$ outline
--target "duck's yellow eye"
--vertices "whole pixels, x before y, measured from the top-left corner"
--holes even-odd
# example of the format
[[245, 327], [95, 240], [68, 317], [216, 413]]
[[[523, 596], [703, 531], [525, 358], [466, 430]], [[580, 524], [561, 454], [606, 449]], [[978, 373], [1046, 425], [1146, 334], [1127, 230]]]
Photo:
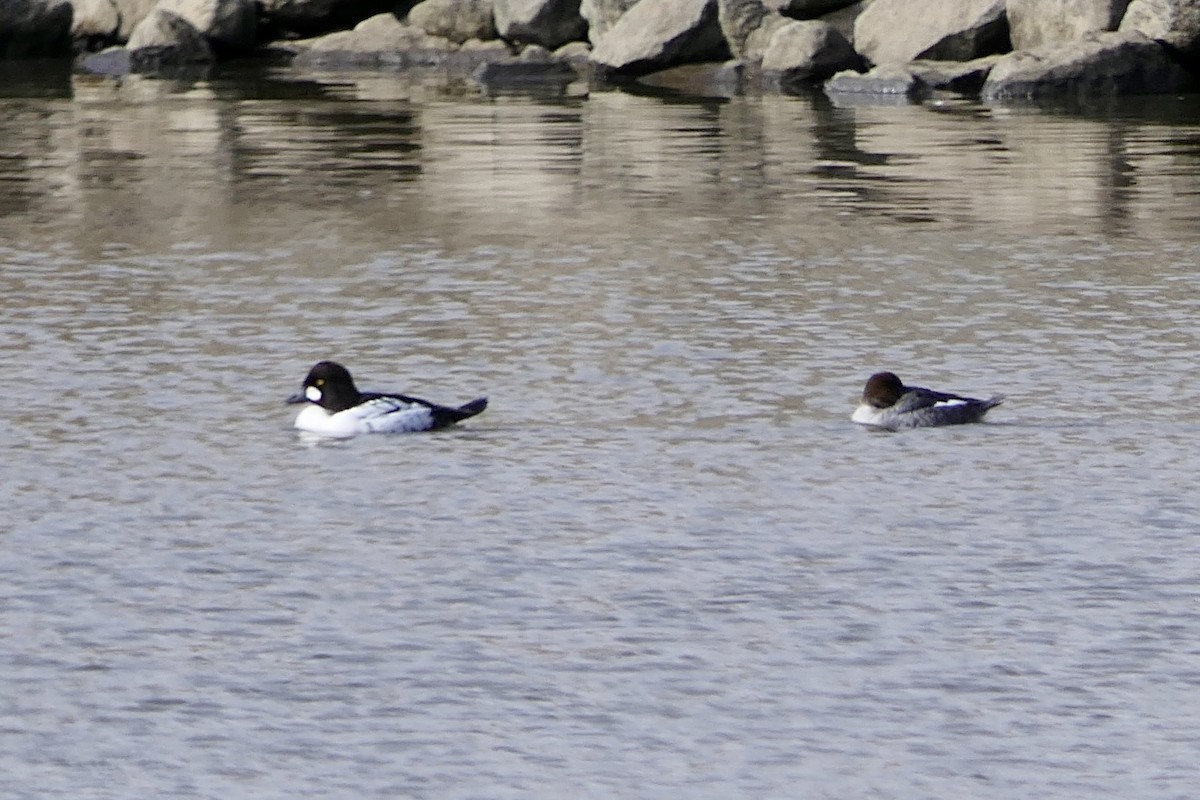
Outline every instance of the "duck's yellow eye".
[[324, 385], [325, 381], [325, 380], [320, 378], [316, 380], [315, 385], [319, 387]]

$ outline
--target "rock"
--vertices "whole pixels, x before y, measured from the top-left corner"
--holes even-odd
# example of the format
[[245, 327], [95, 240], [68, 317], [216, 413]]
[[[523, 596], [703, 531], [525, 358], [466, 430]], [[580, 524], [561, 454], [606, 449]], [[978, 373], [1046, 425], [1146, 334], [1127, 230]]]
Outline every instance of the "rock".
[[565, 85], [580, 77], [568, 62], [555, 58], [546, 50], [533, 47], [526, 49], [519, 57], [486, 61], [478, 65], [471, 74], [473, 80], [490, 89], [521, 86], [525, 87], [541, 85]]
[[503, 59], [512, 56], [512, 50], [509, 45], [501, 40], [493, 38], [488, 40], [478, 40], [474, 39], [466, 41], [459, 47], [457, 52], [462, 53], [477, 54], [485, 58]]
[[854, 4], [857, 0], [764, 0], [765, 7], [769, 10], [794, 19], [803, 20], [815, 19], [829, 13], [836, 11]]
[[203, 64], [213, 61], [213, 54], [206, 40], [194, 26], [181, 16], [157, 7], [135, 27], [127, 44], [132, 70], [136, 72], [157, 72], [169, 68], [192, 64]]
[[1049, 46], [1031, 51], [1016, 51], [1000, 58], [992, 69], [982, 89], [983, 100], [990, 102], [1043, 100], [1085, 101], [1118, 95], [1172, 93], [1186, 89], [1190, 83], [1189, 74], [1168, 57], [1162, 46], [1141, 34], [1120, 32], [1090, 34], [1078, 42]]
[[1123, 32], [1137, 32], [1166, 44], [1184, 58], [1194, 64], [1200, 60], [1200, 0], [1132, 0], [1118, 29]]
[[853, 45], [854, 41], [854, 26], [857, 19], [870, 0], [860, 0], [837, 11], [832, 12], [823, 16], [821, 20], [831, 25]]
[[642, 0], [621, 17], [609, 32], [596, 46], [591, 55], [592, 63], [602, 70], [619, 74], [638, 75], [659, 70], [677, 64], [704, 61], [727, 60], [729, 49], [718, 25], [717, 0]]
[[566, 61], [576, 67], [588, 65], [591, 49], [587, 42], [576, 41], [567, 43], [554, 51], [554, 57], [560, 60]]
[[906, 0], [873, 0], [856, 19], [854, 40], [856, 49], [873, 64], [900, 64], [919, 59], [965, 61], [1009, 49], [1004, 0], [924, 0], [918, 5]]
[[966, 95], [977, 95], [997, 61], [1003, 56], [991, 55], [965, 62], [958, 62], [923, 60], [912, 61], [905, 68], [930, 89], [948, 91]]
[[752, 78], [749, 74], [755, 70], [743, 60], [733, 60], [721, 63], [709, 62], [681, 65], [645, 75], [637, 79], [637, 83], [692, 97], [732, 97], [743, 93]]
[[69, 56], [71, 52], [71, 35], [73, 11], [69, 0], [0, 0], [0, 59], [19, 59]]
[[1087, 33], [1116, 30], [1130, 0], [1007, 0], [1007, 13], [1012, 48], [1019, 50], [1035, 49], [1054, 42], [1066, 42], [1079, 40]]
[[744, 59], [761, 60], [768, 44], [773, 35], [790, 21], [779, 13], [768, 10], [762, 0], [718, 0], [718, 20], [722, 33], [734, 59]]
[[119, 22], [116, 34], [117, 41], [127, 42], [133, 31], [150, 13], [157, 6], [158, 0], [112, 0]]
[[283, 33], [292, 33], [308, 36], [318, 35], [344, 28], [349, 28], [377, 14], [394, 11], [399, 4], [396, 0], [258, 0], [260, 11], [260, 26], [277, 36]]
[[408, 24], [416, 27], [430, 35], [444, 38], [459, 44], [472, 39], [483, 41], [495, 39], [497, 34], [494, 22], [492, 0], [425, 0], [410, 10], [407, 20]]
[[624, 13], [639, 0], [581, 0], [580, 7], [580, 14], [588, 25], [587, 36], [589, 41], [594, 45], [604, 36]]
[[383, 13], [360, 22], [353, 30], [336, 32], [310, 40], [303, 44], [293, 63], [299, 66], [333, 68], [403, 68], [442, 65], [457, 48], [450, 40], [430, 36], [418, 28], [403, 24], [391, 13]]
[[216, 50], [233, 51], [247, 51], [255, 45], [257, 25], [257, 9], [253, 0], [160, 0], [158, 8], [174, 13], [190, 22], [209, 42]]
[[440, 65], [448, 70], [469, 78], [471, 71], [481, 64], [493, 61], [500, 62], [506, 62], [513, 58], [512, 48], [506, 43], [498, 39], [491, 39], [486, 41], [473, 39], [463, 43], [456, 51], [444, 53], [444, 59]]
[[584, 39], [586, 34], [586, 24], [580, 12], [580, 0], [495, 0], [494, 14], [495, 26], [499, 36], [509, 41], [521, 43], [534, 43], [553, 49], [571, 41]]
[[74, 11], [71, 32], [72, 40], [83, 43], [85, 49], [96, 49], [101, 45], [117, 41], [120, 24], [120, 16], [114, 0], [73, 0]]
[[532, 44], [522, 48], [516, 60], [528, 63], [546, 63], [551, 62], [554, 58], [553, 54], [546, 48], [536, 44]]
[[79, 66], [84, 71], [92, 74], [118, 77], [129, 74], [132, 70], [132, 65], [129, 51], [127, 47], [119, 46], [113, 46], [96, 53], [87, 54], [80, 59]]
[[844, 94], [875, 95], [906, 98], [916, 97], [926, 89], [918, 77], [906, 68], [894, 65], [880, 65], [863, 74], [851, 71], [839, 72], [824, 84], [825, 91], [830, 94]]
[[817, 21], [790, 21], [775, 32], [765, 50], [762, 59], [762, 71], [769, 77], [776, 79], [784, 86], [824, 81], [840, 71], [852, 70], [861, 66], [862, 60], [843, 36], [828, 24]]

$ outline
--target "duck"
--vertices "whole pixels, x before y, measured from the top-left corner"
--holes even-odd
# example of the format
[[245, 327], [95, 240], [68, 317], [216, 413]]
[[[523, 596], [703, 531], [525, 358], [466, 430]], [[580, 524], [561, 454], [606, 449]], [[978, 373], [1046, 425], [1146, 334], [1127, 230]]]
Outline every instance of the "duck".
[[426, 400], [401, 394], [365, 392], [359, 391], [348, 369], [334, 361], [320, 361], [311, 368], [304, 380], [299, 391], [286, 399], [287, 404], [306, 404], [296, 418], [294, 425], [299, 430], [320, 435], [343, 438], [370, 433], [401, 433], [431, 431], [446, 427], [477, 415], [486, 409], [488, 401], [484, 396], [457, 407], [439, 405]]
[[865, 384], [860, 404], [851, 416], [853, 422], [890, 430], [906, 428], [942, 426], [981, 422], [988, 411], [1004, 401], [1004, 395], [996, 395], [986, 400], [977, 399], [915, 386], [906, 386], [895, 373], [886, 371], [872, 374]]

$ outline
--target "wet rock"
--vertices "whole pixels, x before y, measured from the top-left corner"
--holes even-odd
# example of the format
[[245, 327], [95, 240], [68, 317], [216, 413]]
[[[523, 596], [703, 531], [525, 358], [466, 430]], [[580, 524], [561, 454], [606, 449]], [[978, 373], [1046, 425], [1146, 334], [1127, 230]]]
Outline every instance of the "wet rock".
[[1089, 33], [1116, 30], [1130, 0], [1007, 0], [1007, 14], [1012, 48], [1020, 50], [1036, 49], [1051, 43], [1076, 41]]
[[213, 61], [213, 53], [206, 39], [190, 22], [178, 15], [157, 7], [140, 22], [131, 34], [127, 44], [132, 70], [136, 72], [157, 72], [173, 67], [192, 64], [205, 64]]
[[919, 60], [906, 64], [906, 69], [918, 78], [924, 85], [933, 90], [949, 91], [965, 95], [978, 95], [993, 67], [1002, 56], [992, 55], [966, 62]]
[[774, 32], [763, 54], [762, 61], [763, 73], [786, 87], [802, 83], [813, 83], [822, 81], [841, 71], [856, 69], [862, 65], [862, 59], [841, 34], [828, 24], [817, 21], [799, 21], [791, 20]]
[[645, 75], [636, 80], [640, 84], [693, 97], [732, 97], [741, 93], [758, 78], [754, 67], [741, 60], [732, 60], [723, 63], [711, 62], [682, 65]]
[[1004, 0], [926, 0], [918, 4], [907, 0], [873, 0], [856, 19], [854, 41], [856, 50], [873, 64], [901, 64], [920, 59], [965, 61], [1009, 49]]
[[547, 85], [564, 85], [578, 79], [578, 74], [567, 61], [556, 57], [542, 47], [533, 46], [525, 49], [520, 56], [496, 60], [489, 60], [478, 65], [471, 74], [473, 80], [490, 89], [522, 86]]
[[586, 34], [586, 24], [580, 12], [580, 0], [495, 0], [494, 16], [496, 30], [501, 37], [509, 41], [523, 43], [534, 43], [553, 49], [571, 41], [584, 39]]
[[588, 62], [590, 56], [591, 48], [587, 42], [569, 42], [553, 52], [554, 57], [572, 64], [577, 70], [583, 67], [590, 66]]
[[133, 71], [130, 53], [127, 47], [119, 46], [113, 46], [96, 53], [87, 54], [81, 58], [78, 64], [79, 68], [86, 72], [97, 75], [118, 76], [126, 75]]
[[639, 0], [581, 0], [580, 7], [580, 14], [587, 23], [588, 27], [587, 34], [588, 40], [594, 45], [607, 33], [621, 16]]
[[435, 66], [445, 63], [448, 54], [458, 49], [450, 40], [430, 36], [418, 28], [403, 24], [392, 14], [384, 13], [365, 20], [349, 31], [336, 32], [297, 44], [299, 51], [293, 63], [299, 66], [334, 68], [377, 68], [398, 69], [410, 67]]
[[927, 89], [919, 78], [907, 68], [894, 65], [880, 65], [863, 74], [850, 71], [839, 72], [824, 84], [824, 90], [830, 94], [875, 95], [890, 97], [914, 98]]
[[208, 40], [215, 49], [234, 52], [250, 50], [255, 43], [257, 24], [257, 9], [253, 0], [160, 0], [157, 8], [176, 14], [185, 19]]
[[997, 61], [983, 87], [981, 95], [988, 102], [1042, 100], [1089, 100], [1119, 95], [1169, 93], [1186, 89], [1192, 81], [1184, 69], [1172, 60], [1158, 43], [1138, 33], [1111, 32], [1090, 35], [1077, 42], [1049, 46], [1031, 51], [1017, 51], [1004, 56]]
[[596, 46], [591, 55], [592, 62], [601, 70], [618, 74], [639, 75], [683, 63], [726, 60], [730, 52], [719, 25], [716, 0], [697, 2], [690, 0], [642, 0], [621, 17], [609, 32]]
[[410, 10], [407, 19], [408, 24], [422, 30], [429, 35], [444, 38], [458, 44], [471, 40], [487, 41], [498, 37], [494, 22], [492, 0], [425, 0]]
[[484, 58], [504, 59], [513, 55], [513, 50], [509, 45], [501, 40], [495, 38], [486, 40], [473, 39], [463, 43], [458, 49], [457, 53], [476, 54]]
[[1132, 0], [1119, 27], [1121, 32], [1136, 32], [1164, 43], [1182, 58], [1196, 67], [1200, 61], [1200, 2], [1196, 0]]
[[456, 51], [444, 53], [440, 66], [458, 75], [469, 77], [473, 69], [481, 64], [493, 61], [500, 62], [508, 61], [513, 58], [512, 48], [506, 43], [498, 39], [484, 40], [470, 40], [464, 43]]
[[0, 0], [0, 59], [18, 59], [69, 56], [71, 51], [72, 6], [67, 0]]

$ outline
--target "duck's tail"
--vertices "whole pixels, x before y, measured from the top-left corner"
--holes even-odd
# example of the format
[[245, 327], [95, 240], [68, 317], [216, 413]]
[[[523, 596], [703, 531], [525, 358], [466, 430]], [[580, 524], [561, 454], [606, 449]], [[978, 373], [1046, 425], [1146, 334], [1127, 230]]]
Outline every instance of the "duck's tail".
[[986, 411], [999, 405], [1006, 399], [1004, 395], [995, 395], [982, 403], [983, 410]]
[[487, 397], [481, 397], [456, 408], [444, 407], [438, 407], [434, 409], [435, 427], [442, 427], [456, 423], [474, 416], [485, 410], [488, 404]]

